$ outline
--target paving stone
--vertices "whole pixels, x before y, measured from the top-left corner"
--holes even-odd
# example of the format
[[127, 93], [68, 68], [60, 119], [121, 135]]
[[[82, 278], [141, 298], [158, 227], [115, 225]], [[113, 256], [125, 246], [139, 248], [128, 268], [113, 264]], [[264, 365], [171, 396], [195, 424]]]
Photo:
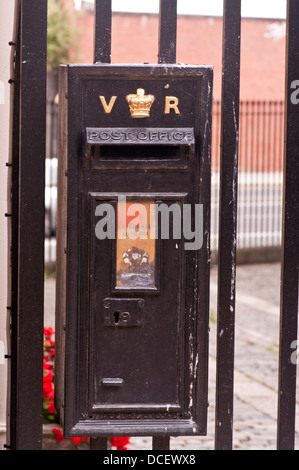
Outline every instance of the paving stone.
[[[280, 288], [280, 263], [248, 265], [237, 266], [237, 278], [235, 356], [234, 415], [234, 425], [233, 448], [237, 450], [274, 450], [276, 446], [278, 368], [279, 316]], [[171, 450], [214, 450], [214, 442], [216, 365], [217, 291], [217, 270], [214, 266], [211, 270], [210, 333], [209, 394], [208, 427], [208, 435], [203, 437], [183, 437], [171, 438], [170, 442]], [[54, 313], [55, 283], [50, 279], [46, 284], [45, 294], [46, 312], [46, 326], [54, 326]], [[129, 448], [135, 450], [152, 450], [152, 439], [148, 437], [132, 437]], [[297, 404], [297, 423], [295, 440], [297, 451], [299, 448], [299, 408]]]

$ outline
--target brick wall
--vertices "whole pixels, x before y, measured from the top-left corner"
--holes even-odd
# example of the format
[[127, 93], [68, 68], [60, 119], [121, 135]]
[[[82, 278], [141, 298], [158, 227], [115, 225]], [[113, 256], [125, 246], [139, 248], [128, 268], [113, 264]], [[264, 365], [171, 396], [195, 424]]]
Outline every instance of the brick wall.
[[[274, 20], [242, 19], [241, 100], [282, 100], [284, 96], [284, 86], [285, 36], [283, 32], [284, 22]], [[177, 62], [189, 64], [199, 64], [214, 65], [215, 74], [214, 81], [214, 99], [220, 99], [221, 91], [222, 30], [222, 18], [178, 16], [178, 33]], [[114, 13], [112, 27], [112, 63], [141, 63], [146, 62], [157, 63], [158, 39], [158, 15], [143, 15]], [[92, 13], [82, 10], [77, 14], [78, 33], [80, 37], [80, 48], [77, 60], [82, 63], [88, 63], [93, 62], [94, 18]]]

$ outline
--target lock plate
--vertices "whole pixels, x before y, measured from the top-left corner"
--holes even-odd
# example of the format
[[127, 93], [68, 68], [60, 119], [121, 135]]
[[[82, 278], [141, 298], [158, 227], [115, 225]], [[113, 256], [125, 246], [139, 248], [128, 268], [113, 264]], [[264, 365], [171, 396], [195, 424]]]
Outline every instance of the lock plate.
[[104, 318], [104, 322], [105, 326], [115, 327], [119, 328], [119, 327], [142, 326], [144, 322], [144, 307], [145, 303], [144, 299], [138, 298], [131, 299], [127, 299], [105, 298], [103, 302]]

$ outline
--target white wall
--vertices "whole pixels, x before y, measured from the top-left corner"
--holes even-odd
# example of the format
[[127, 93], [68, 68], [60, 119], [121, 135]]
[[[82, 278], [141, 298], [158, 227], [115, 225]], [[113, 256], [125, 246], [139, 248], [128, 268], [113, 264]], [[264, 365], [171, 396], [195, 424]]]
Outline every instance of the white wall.
[[8, 44], [13, 38], [13, 29], [15, 0], [0, 0], [0, 137], [0, 245], [0, 257], [1, 261], [0, 266], [0, 450], [4, 450], [3, 445], [7, 442], [6, 437], [7, 393], [7, 359], [4, 359], [4, 355], [9, 353], [7, 339], [9, 332], [9, 323], [7, 317], [7, 307], [10, 303], [9, 288], [9, 271], [8, 229], [9, 219], [5, 217], [5, 213], [8, 213], [10, 209], [10, 203], [7, 196], [9, 190], [8, 183], [9, 171], [5, 164], [10, 160], [9, 154], [10, 150], [10, 103], [11, 85], [7, 82], [11, 77], [11, 48]]

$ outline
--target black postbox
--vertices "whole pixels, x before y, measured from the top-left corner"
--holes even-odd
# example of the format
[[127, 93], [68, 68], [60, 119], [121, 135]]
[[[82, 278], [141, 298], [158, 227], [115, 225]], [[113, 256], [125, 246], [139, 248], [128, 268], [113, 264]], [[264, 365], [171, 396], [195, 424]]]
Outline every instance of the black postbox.
[[100, 65], [62, 65], [60, 72], [59, 105], [59, 153], [58, 176], [56, 331], [55, 378], [55, 403], [66, 436], [177, 435], [204, 435], [206, 430], [208, 399], [209, 259], [211, 112], [213, 71], [211, 67], [178, 65]]

